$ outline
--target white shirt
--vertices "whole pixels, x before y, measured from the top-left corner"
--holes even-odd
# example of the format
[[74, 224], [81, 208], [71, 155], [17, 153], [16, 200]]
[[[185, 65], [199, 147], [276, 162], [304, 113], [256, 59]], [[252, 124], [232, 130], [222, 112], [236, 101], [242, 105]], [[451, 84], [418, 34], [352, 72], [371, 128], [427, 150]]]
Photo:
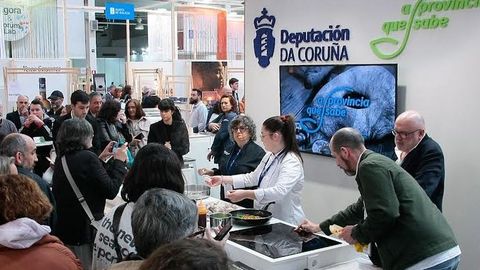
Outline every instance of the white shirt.
[[198, 132], [202, 132], [205, 130], [208, 112], [207, 108], [203, 102], [199, 101], [198, 103], [193, 106], [190, 121], [190, 126], [193, 128], [198, 127]]
[[233, 187], [240, 188], [258, 185], [260, 176], [264, 171], [264, 176], [259, 186], [255, 191], [255, 195], [254, 208], [261, 208], [271, 201], [276, 203], [269, 206], [268, 211], [272, 212], [274, 217], [289, 223], [296, 225], [300, 224], [305, 217], [302, 207], [301, 198], [304, 182], [304, 172], [302, 163], [299, 157], [295, 154], [291, 152], [285, 154], [281, 153], [276, 155], [270, 152], [268, 152], [254, 171], [250, 173], [232, 176], [233, 180]]
[[[111, 211], [105, 215], [100, 224], [100, 227], [95, 237], [93, 250], [92, 263], [92, 269], [96, 270], [101, 269], [106, 269], [118, 261], [117, 255], [113, 243], [114, 236], [112, 230], [114, 211], [121, 205], [119, 205], [111, 209]], [[134, 244], [131, 223], [131, 215], [134, 207], [134, 203], [130, 201], [125, 207], [119, 222], [119, 227], [118, 242], [121, 248], [121, 251], [124, 258], [131, 253], [136, 253], [135, 245]]]

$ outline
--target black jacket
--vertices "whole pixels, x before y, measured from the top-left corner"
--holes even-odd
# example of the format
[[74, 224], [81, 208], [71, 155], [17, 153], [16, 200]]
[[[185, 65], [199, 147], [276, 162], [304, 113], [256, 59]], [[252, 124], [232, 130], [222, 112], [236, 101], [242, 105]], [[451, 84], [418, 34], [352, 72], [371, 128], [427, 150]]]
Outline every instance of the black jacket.
[[[66, 156], [68, 166], [74, 180], [85, 199], [90, 209], [96, 220], [103, 218], [106, 200], [115, 198], [119, 190], [121, 184], [127, 172], [125, 163], [118, 160], [114, 160], [108, 163], [106, 170], [102, 163], [93, 152], [86, 150], [70, 152]], [[53, 178], [53, 191], [57, 204], [57, 229], [56, 234], [65, 244], [74, 245], [78, 245], [93, 242], [92, 228], [88, 217], [79, 202], [65, 175], [60, 157], [57, 157]]]
[[114, 141], [119, 142], [122, 138], [126, 142], [132, 142], [132, 137], [130, 133], [126, 124], [122, 124], [120, 123], [116, 124], [108, 123], [105, 119], [97, 118], [98, 127], [99, 129], [98, 138], [100, 145], [100, 149], [104, 149], [108, 144], [109, 142]]
[[183, 155], [189, 152], [189, 137], [187, 128], [185, 122], [182, 120], [173, 120], [172, 124], [170, 128], [171, 133], [167, 135], [168, 129], [165, 123], [161, 120], [150, 126], [150, 130], [148, 136], [148, 143], [154, 143], [165, 144], [170, 136], [170, 140], [171, 150], [175, 152], [183, 164]]
[[[102, 149], [101, 148], [98, 134], [99, 132], [99, 128], [98, 123], [95, 118], [90, 115], [87, 114], [86, 118], [85, 119], [90, 123], [92, 127], [94, 132], [94, 136], [92, 142], [92, 151], [97, 154], [101, 153], [104, 150]], [[56, 143], [57, 135], [62, 123], [66, 120], [72, 118], [71, 114], [67, 114], [59, 118], [54, 122], [52, 132], [53, 138], [55, 143]]]
[[422, 140], [417, 146], [417, 147], [407, 154], [401, 165], [401, 167], [414, 177], [440, 211], [442, 211], [442, 203], [444, 191], [445, 170], [444, 167], [444, 158], [442, 150], [438, 143], [437, 143], [426, 134]]
[[[230, 121], [234, 119], [238, 115], [234, 112], [229, 112], [225, 114], [225, 113], [220, 114], [217, 118], [212, 121], [212, 123], [216, 123], [220, 124], [220, 128], [215, 135], [214, 140], [211, 147], [211, 151], [213, 152], [214, 159], [214, 163], [218, 164], [223, 156], [224, 149], [232, 146], [233, 142], [230, 138], [229, 131], [229, 125]], [[207, 127], [208, 130], [208, 124]]]
[[[235, 144], [230, 145], [224, 152], [219, 164], [219, 169], [213, 169], [215, 175], [230, 175], [243, 174], [248, 173], [254, 171], [265, 155], [265, 151], [258, 145], [254, 141], [250, 140], [239, 152], [239, 147]], [[247, 199], [242, 200], [235, 204], [248, 208], [253, 208], [253, 200]], [[222, 200], [231, 202], [224, 197], [223, 187], [222, 185], [220, 194]], [[252, 187], [250, 188], [244, 188], [247, 189], [255, 189], [258, 187]]]
[[7, 119], [13, 122], [18, 130], [22, 127], [21, 121], [20, 120], [20, 116], [18, 112], [19, 111], [15, 111], [10, 113], [9, 112], [6, 116], [6, 120]]

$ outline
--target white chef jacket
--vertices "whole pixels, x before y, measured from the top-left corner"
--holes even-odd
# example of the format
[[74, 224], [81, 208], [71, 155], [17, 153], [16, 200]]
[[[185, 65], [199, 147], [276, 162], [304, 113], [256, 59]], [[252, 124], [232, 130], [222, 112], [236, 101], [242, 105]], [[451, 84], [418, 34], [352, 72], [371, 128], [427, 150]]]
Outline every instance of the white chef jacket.
[[255, 196], [254, 207], [258, 209], [270, 202], [275, 202], [275, 204], [269, 206], [268, 211], [272, 212], [273, 217], [295, 225], [301, 224], [305, 217], [302, 207], [301, 198], [304, 182], [304, 172], [301, 160], [295, 153], [289, 152], [285, 154], [281, 152], [276, 155], [268, 151], [260, 163], [254, 171], [249, 173], [232, 176], [233, 180], [233, 185], [236, 189], [258, 185], [260, 177], [263, 171], [264, 176], [258, 188], [254, 190]]

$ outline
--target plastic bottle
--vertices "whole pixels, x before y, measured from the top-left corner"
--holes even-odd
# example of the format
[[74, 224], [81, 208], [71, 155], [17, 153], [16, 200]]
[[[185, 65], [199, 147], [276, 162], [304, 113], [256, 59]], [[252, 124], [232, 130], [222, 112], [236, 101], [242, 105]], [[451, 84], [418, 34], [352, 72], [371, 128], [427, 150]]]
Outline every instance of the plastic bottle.
[[206, 228], [206, 221], [207, 209], [203, 201], [204, 200], [200, 200], [197, 207], [198, 207], [198, 226], [204, 228]]

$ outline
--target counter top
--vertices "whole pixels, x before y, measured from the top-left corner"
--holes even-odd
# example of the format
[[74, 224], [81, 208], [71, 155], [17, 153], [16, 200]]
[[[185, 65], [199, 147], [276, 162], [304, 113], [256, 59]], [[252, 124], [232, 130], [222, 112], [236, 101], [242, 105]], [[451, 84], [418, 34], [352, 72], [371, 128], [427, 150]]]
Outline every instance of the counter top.
[[[329, 248], [324, 252], [314, 252], [310, 251], [303, 254], [298, 254], [276, 259], [272, 259], [264, 255], [249, 249], [229, 240], [226, 243], [225, 249], [230, 258], [235, 261], [239, 261], [250, 267], [255, 266], [253, 269], [265, 270], [265, 264], [268, 265], [270, 260], [272, 269], [304, 269], [308, 267], [308, 269], [343, 270], [376, 270], [381, 269], [374, 266], [369, 259], [367, 254], [355, 252], [352, 246], [341, 240], [335, 239], [343, 244], [337, 248]], [[240, 209], [241, 207], [210, 197], [204, 201], [207, 206], [214, 204], [224, 208], [226, 212], [236, 209]], [[232, 232], [245, 229], [251, 228], [254, 226], [241, 226], [233, 224]], [[267, 224], [286, 223], [273, 217]], [[325, 266], [317, 265], [314, 261], [316, 260], [321, 261]], [[289, 224], [288, 225], [295, 227], [295, 225]], [[324, 233], [318, 235], [325, 236]], [[296, 260], [296, 264], [291, 262]], [[331, 237], [327, 236], [325, 237], [336, 239]]]

